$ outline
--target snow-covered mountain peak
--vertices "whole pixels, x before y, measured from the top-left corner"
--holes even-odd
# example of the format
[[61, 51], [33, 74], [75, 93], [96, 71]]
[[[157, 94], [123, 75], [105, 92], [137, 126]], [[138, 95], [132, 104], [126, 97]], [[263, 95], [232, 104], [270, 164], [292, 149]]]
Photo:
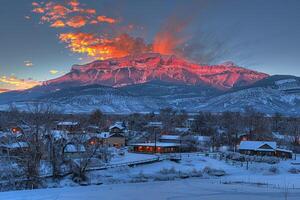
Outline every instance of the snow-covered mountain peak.
[[205, 85], [222, 90], [226, 90], [238, 85], [249, 85], [257, 81], [268, 77], [268, 75], [263, 73], [258, 72], [240, 67], [236, 67], [235, 64], [231, 63], [216, 65], [202, 65], [190, 62], [177, 56], [171, 55], [164, 55], [157, 53], [146, 53], [127, 56], [122, 58], [114, 58], [101, 61], [97, 61], [84, 65], [74, 65], [69, 73], [59, 78], [44, 82], [45, 85], [57, 84], [69, 82], [75, 83], [78, 85], [98, 84], [107, 86], [118, 87], [135, 84], [139, 84], [157, 80], [174, 83], [179, 83], [191, 85]]

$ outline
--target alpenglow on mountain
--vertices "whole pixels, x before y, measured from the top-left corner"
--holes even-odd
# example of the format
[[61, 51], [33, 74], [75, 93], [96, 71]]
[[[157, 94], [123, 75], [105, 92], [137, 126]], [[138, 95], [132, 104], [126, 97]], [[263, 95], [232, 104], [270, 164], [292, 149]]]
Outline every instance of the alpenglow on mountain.
[[5, 110], [12, 104], [21, 109], [26, 110], [28, 106], [37, 103], [51, 104], [56, 110], [67, 113], [90, 112], [97, 109], [110, 113], [125, 113], [157, 111], [162, 108], [170, 107], [179, 110], [185, 110], [189, 112], [208, 111], [216, 112], [233, 111], [241, 111], [250, 106], [261, 112], [268, 113], [280, 112], [285, 114], [294, 115], [300, 115], [300, 78], [292, 76], [272, 76], [237, 66], [230, 62], [217, 65], [202, 65], [193, 63], [173, 55], [163, 55], [155, 53], [147, 53], [119, 58], [97, 61], [84, 65], [74, 65], [70, 72], [58, 78], [46, 81], [41, 85], [27, 90], [7, 92], [0, 94], [0, 109]]
[[233, 63], [226, 63], [212, 66], [206, 65], [201, 65], [192, 63], [173, 55], [163, 55], [156, 53], [148, 53], [146, 54], [132, 55], [127, 57], [97, 61], [84, 65], [74, 65], [69, 73], [59, 78], [47, 81], [43, 84], [48, 85], [66, 83], [73, 83], [76, 85], [85, 85], [98, 84], [106, 86], [119, 87], [150, 82], [156, 80], [172, 83], [178, 83], [192, 85], [205, 85], [222, 90], [226, 90], [236, 86], [242, 86], [249, 85], [268, 76], [267, 74], [261, 73], [247, 69], [235, 66]]

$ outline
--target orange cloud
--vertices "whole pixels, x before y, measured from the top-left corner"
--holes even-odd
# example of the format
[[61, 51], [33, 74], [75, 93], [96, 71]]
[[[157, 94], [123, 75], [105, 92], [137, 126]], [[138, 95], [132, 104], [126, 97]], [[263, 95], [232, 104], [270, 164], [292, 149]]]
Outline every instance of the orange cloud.
[[33, 8], [32, 12], [37, 13], [42, 15], [40, 19], [42, 23], [50, 23], [50, 27], [58, 28], [68, 26], [74, 28], [80, 28], [88, 24], [96, 24], [99, 22], [111, 23], [112, 24], [117, 23], [117, 20], [113, 18], [102, 15], [97, 17], [96, 16], [97, 11], [92, 8], [84, 8], [84, 5], [79, 3], [79, 1], [75, 0], [67, 0], [63, 3], [59, 3], [51, 1], [46, 3], [42, 2], [41, 3], [33, 2], [32, 4]]
[[65, 23], [69, 26], [75, 28], [79, 28], [86, 25], [87, 22], [86, 21], [85, 17], [81, 16], [75, 16], [71, 18]]
[[[32, 4], [33, 8], [32, 12], [37, 13], [42, 15], [40, 19], [41, 19], [42, 24], [46, 22], [52, 24], [49, 26], [57, 28], [60, 27], [65, 27], [63, 26], [67, 25], [74, 28], [79, 28], [84, 26], [87, 24], [95, 24], [96, 17], [93, 15], [97, 14], [95, 9], [88, 8], [84, 8], [77, 0], [70, 0], [63, 3], [59, 3], [51, 1], [44, 3], [43, 2], [39, 3], [33, 2]], [[111, 20], [109, 17], [107, 20]]]
[[66, 33], [60, 34], [59, 38], [62, 42], [67, 43], [70, 50], [75, 53], [84, 53], [89, 56], [94, 57], [98, 59], [104, 59], [116, 57], [122, 57], [127, 55], [132, 54], [147, 52], [151, 51], [151, 45], [146, 45], [143, 39], [139, 38], [134, 38], [126, 34], [122, 34], [116, 37], [112, 38], [107, 38], [90, 33], [82, 33]]
[[0, 88], [0, 93], [8, 92], [10, 90], [8, 89]]
[[1, 88], [5, 88], [11, 90], [21, 90], [28, 89], [41, 84], [41, 82], [30, 79], [22, 79], [18, 78], [15, 76], [4, 76], [0, 77], [0, 84]]
[[94, 9], [87, 9], [80, 11], [83, 13], [90, 14], [93, 15], [91, 14], [96, 14], [96, 10]]
[[36, 2], [32, 2], [32, 6], [38, 7], [39, 5], [40, 7], [40, 4]]
[[65, 27], [65, 23], [61, 20], [57, 20], [53, 22], [50, 26], [51, 27], [60, 28], [61, 27]]
[[80, 3], [76, 0], [72, 0], [68, 3], [71, 7], [75, 8], [78, 7]]
[[33, 12], [38, 13], [44, 13], [45, 11], [45, 9], [40, 7], [36, 7], [38, 8], [35, 8], [34, 7]]
[[104, 22], [112, 24], [117, 23], [117, 20], [103, 15], [99, 16], [98, 15], [97, 20], [100, 22]]

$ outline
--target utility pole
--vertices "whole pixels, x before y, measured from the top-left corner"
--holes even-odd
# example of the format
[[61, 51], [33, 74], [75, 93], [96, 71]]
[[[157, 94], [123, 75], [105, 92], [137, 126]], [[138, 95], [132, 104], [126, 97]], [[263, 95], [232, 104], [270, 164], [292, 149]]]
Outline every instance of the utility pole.
[[157, 129], [161, 129], [162, 125], [160, 122], [150, 122], [147, 126], [152, 128], [152, 129], [154, 133], [154, 152], [156, 155], [157, 151]]
[[157, 142], [156, 144], [157, 140], [156, 129], [154, 126], [154, 131], [155, 139], [154, 143], [155, 142], [154, 152], [156, 155], [157, 151]]

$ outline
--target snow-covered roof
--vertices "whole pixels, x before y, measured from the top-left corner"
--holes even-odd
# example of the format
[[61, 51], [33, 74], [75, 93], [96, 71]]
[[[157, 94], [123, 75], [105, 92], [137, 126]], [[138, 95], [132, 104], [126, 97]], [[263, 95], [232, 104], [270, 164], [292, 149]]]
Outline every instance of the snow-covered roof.
[[148, 122], [147, 126], [154, 126], [159, 127], [163, 126], [163, 123], [158, 121], [153, 121], [155, 122]]
[[[97, 134], [97, 136], [98, 138], [103, 139], [109, 138], [115, 135], [117, 133], [103, 132], [99, 134]], [[122, 135], [123, 137], [123, 134], [119, 134], [117, 135]]]
[[295, 137], [294, 139], [294, 136], [288, 135], [284, 135], [278, 132], [272, 132], [273, 137], [280, 140], [290, 141], [288, 142], [294, 141]]
[[97, 134], [97, 137], [103, 139], [109, 138], [111, 136], [110, 132], [102, 132], [99, 134]]
[[59, 130], [51, 130], [51, 134], [55, 140], [64, 139], [68, 139], [67, 133], [65, 131]]
[[121, 129], [121, 130], [125, 128], [123, 125], [123, 122], [119, 121], [116, 122], [108, 128], [111, 130], [113, 128], [117, 128]]
[[82, 145], [67, 144], [64, 150], [65, 153], [72, 153], [81, 152], [85, 152], [86, 150], [84, 146]]
[[60, 122], [59, 121], [58, 125], [69, 126], [75, 126], [79, 124], [78, 122], [64, 121]]
[[[271, 150], [271, 151], [276, 149], [277, 146], [276, 142], [262, 141], [241, 141], [239, 149], [242, 150], [261, 150], [259, 151], [267, 150]], [[267, 145], [271, 147], [271, 149], [267, 149], [261, 148], [262, 146], [266, 145]]]
[[293, 153], [293, 151], [285, 149], [277, 148], [276, 150], [278, 151], [290, 153]]
[[185, 128], [177, 127], [176, 126], [175, 131], [180, 132], [187, 132], [191, 129], [188, 128]]
[[115, 124], [111, 126], [110, 125], [109, 129], [116, 128], [121, 129], [121, 130], [125, 128], [123, 126], [118, 124]]
[[166, 140], [180, 140], [180, 136], [178, 135], [163, 135], [159, 138], [161, 139]]
[[7, 148], [11, 149], [24, 148], [29, 147], [28, 143], [26, 142], [17, 142], [13, 143], [3, 145], [1, 146]]
[[0, 138], [2, 137], [6, 137], [11, 133], [5, 132], [4, 132], [0, 131]]
[[210, 141], [210, 137], [209, 136], [205, 136], [197, 135], [193, 137], [196, 139], [198, 140], [196, 141], [202, 142], [206, 142]]
[[[176, 143], [168, 143], [160, 142], [156, 142], [156, 146], [159, 147], [169, 147], [180, 146], [180, 144]], [[144, 146], [155, 147], [155, 143], [139, 143], [135, 144], [131, 144], [131, 146]]]
[[193, 118], [188, 118], [187, 121], [195, 121], [197, 119]]

